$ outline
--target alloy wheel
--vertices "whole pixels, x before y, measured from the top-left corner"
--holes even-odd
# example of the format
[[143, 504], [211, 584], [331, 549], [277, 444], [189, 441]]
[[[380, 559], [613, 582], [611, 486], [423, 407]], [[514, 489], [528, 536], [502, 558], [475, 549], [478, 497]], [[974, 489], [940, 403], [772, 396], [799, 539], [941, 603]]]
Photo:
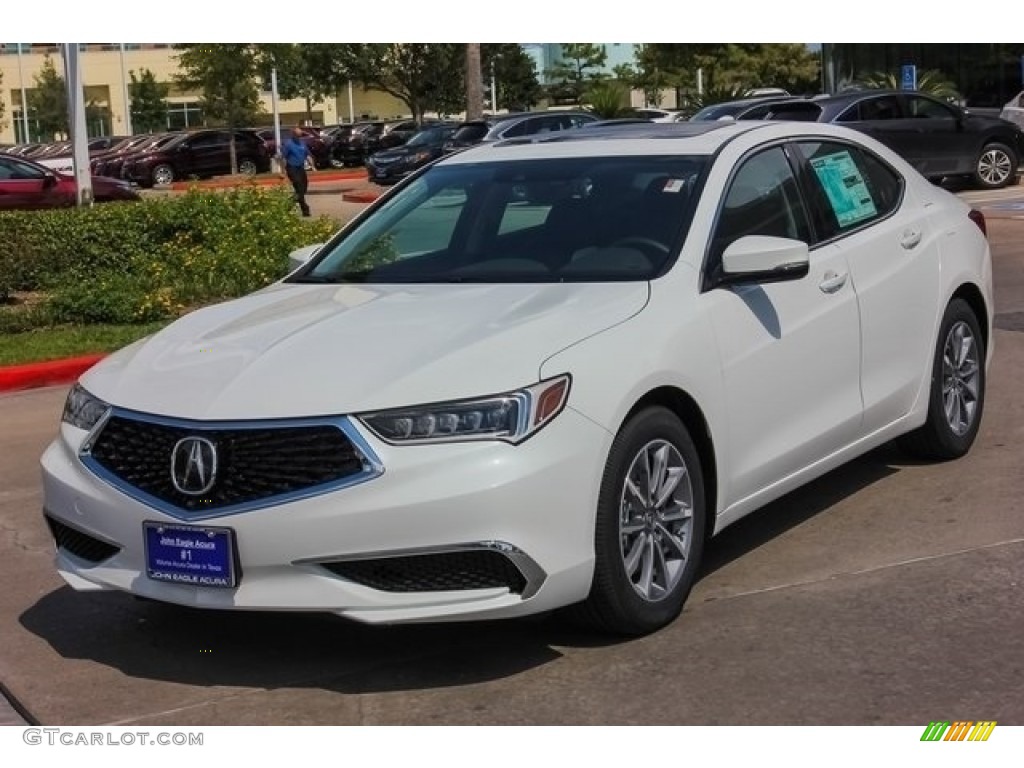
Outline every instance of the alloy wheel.
[[167, 185], [173, 182], [174, 176], [172, 169], [167, 166], [162, 165], [153, 170], [153, 180], [156, 185]]
[[943, 406], [948, 425], [955, 435], [962, 436], [973, 426], [979, 401], [980, 371], [977, 342], [968, 324], [959, 320], [951, 327], [944, 344], [943, 356], [942, 389]]
[[997, 148], [989, 148], [984, 150], [978, 161], [977, 174], [987, 186], [999, 186], [1006, 182], [1013, 170], [1012, 161], [1005, 151]]
[[626, 575], [636, 593], [646, 601], [656, 602], [668, 597], [681, 580], [692, 549], [693, 509], [693, 490], [687, 466], [678, 449], [666, 440], [655, 440], [645, 445], [634, 457], [626, 474], [620, 500], [619, 525], [620, 550]]

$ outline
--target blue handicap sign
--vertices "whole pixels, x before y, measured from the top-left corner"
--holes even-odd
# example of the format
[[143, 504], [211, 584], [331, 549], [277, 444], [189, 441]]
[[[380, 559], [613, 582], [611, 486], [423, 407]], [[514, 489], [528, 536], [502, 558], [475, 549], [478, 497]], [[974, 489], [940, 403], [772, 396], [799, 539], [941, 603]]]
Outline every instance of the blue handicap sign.
[[916, 90], [917, 86], [917, 79], [916, 66], [911, 64], [912, 65], [903, 65], [901, 68], [901, 90]]

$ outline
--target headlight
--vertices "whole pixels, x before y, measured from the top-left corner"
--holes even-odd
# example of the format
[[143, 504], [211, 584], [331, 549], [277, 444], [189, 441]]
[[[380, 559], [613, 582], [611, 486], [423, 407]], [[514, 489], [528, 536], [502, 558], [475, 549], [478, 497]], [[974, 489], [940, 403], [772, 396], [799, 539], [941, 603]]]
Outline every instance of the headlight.
[[510, 393], [477, 399], [435, 404], [364, 414], [358, 417], [370, 430], [384, 441], [395, 444], [477, 440], [500, 440], [512, 443], [519, 443], [540, 429], [560, 413], [567, 399], [571, 378], [565, 374]]
[[92, 429], [107, 412], [110, 406], [106, 403], [96, 398], [78, 384], [76, 384], [69, 393], [65, 405], [62, 417], [62, 421], [76, 427], [87, 431]]

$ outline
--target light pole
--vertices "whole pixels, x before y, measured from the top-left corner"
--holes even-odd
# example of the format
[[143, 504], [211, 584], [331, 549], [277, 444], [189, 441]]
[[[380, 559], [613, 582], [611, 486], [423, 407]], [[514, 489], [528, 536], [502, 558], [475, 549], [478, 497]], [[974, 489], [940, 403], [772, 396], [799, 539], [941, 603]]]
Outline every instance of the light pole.
[[79, 43], [65, 43], [64, 48], [64, 61], [68, 106], [68, 120], [72, 143], [73, 166], [76, 186], [77, 205], [82, 206], [91, 206], [93, 202], [93, 193], [89, 159], [85, 109], [84, 84], [81, 71]]
[[31, 142], [29, 118], [25, 83], [22, 65], [22, 43], [18, 43], [18, 67], [21, 96], [23, 131], [23, 142], [27, 144]]
[[122, 82], [122, 86], [124, 106], [124, 117], [125, 131], [126, 135], [133, 135], [131, 115], [131, 103], [129, 100], [129, 96], [127, 80], [125, 69], [125, 45], [123, 42], [119, 44], [120, 48], [120, 71]]

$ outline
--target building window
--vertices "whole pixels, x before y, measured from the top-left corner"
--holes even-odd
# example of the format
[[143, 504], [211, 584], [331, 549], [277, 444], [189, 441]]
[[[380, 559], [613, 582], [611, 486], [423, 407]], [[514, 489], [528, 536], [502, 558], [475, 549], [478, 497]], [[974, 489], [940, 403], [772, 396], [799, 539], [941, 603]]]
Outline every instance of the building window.
[[202, 110], [198, 102], [186, 102], [182, 103], [173, 103], [168, 105], [167, 120], [167, 126], [169, 130], [179, 130], [198, 127], [202, 126], [204, 121]]

